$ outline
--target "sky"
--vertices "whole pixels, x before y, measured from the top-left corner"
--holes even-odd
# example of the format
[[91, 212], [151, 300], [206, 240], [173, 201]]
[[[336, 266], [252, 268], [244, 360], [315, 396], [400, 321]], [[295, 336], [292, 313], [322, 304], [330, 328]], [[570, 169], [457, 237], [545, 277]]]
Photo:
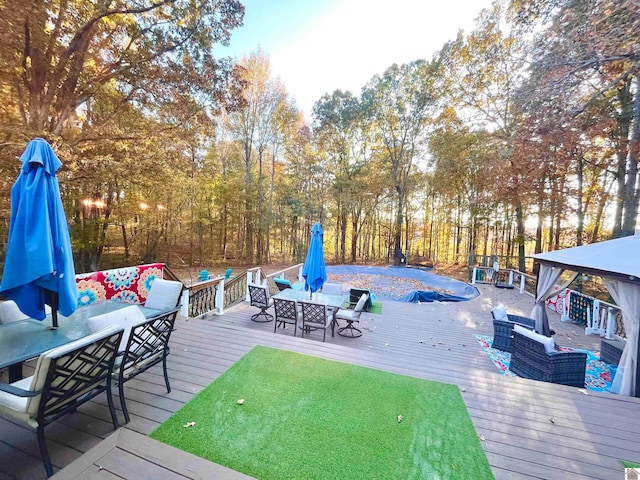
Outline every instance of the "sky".
[[460, 29], [469, 32], [474, 26], [474, 21], [482, 9], [490, 6], [492, 0], [386, 0], [241, 0], [245, 8], [244, 25], [233, 31], [229, 48], [218, 47], [218, 56], [230, 56], [238, 59], [260, 48], [270, 56], [272, 75], [280, 78], [307, 118], [311, 117], [312, 105], [324, 95], [337, 89], [348, 90], [357, 95], [373, 76], [382, 73], [394, 63], [400, 64], [419, 59], [430, 59], [448, 41], [454, 39]]

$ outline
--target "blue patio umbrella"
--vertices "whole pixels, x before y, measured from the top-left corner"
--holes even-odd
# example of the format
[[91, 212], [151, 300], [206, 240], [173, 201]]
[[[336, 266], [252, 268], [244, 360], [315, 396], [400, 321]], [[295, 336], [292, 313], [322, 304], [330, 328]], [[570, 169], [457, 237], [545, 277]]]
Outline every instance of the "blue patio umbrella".
[[32, 318], [42, 320], [46, 317], [45, 304], [52, 307], [53, 327], [57, 327], [57, 312], [69, 317], [77, 308], [77, 292], [74, 267], [68, 227], [60, 196], [56, 172], [63, 165], [48, 143], [44, 139], [36, 138], [30, 142], [20, 158], [23, 164], [19, 176], [11, 190], [11, 212], [8, 243], [3, 275], [0, 285], [0, 293], [16, 302], [22, 312]]
[[316, 222], [311, 229], [311, 238], [310, 243], [302, 273], [305, 280], [305, 290], [309, 290], [311, 294], [321, 288], [325, 282], [327, 278], [323, 248], [323, 231], [319, 222]]

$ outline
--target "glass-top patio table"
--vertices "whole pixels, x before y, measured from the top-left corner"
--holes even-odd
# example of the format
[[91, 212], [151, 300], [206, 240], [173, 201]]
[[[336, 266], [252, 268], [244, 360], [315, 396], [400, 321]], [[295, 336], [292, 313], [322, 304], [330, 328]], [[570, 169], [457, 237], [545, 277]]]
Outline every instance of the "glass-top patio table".
[[315, 292], [310, 295], [309, 291], [297, 290], [291, 288], [287, 288], [273, 295], [272, 298], [280, 298], [288, 300], [321, 303], [333, 309], [333, 315], [331, 327], [332, 338], [334, 335], [334, 328], [337, 322], [336, 317], [337, 310], [343, 306], [348, 299], [348, 295], [338, 295], [326, 294], [319, 292]]
[[[22, 379], [22, 362], [37, 357], [46, 351], [89, 335], [93, 333], [86, 324], [89, 318], [118, 310], [133, 305], [113, 300], [109, 300], [80, 307], [69, 317], [58, 315], [58, 329], [51, 329], [52, 322], [50, 313], [44, 321], [27, 319], [4, 324], [0, 324], [0, 368], [9, 367], [9, 383]], [[160, 310], [137, 305], [146, 318], [151, 318], [164, 313]]]

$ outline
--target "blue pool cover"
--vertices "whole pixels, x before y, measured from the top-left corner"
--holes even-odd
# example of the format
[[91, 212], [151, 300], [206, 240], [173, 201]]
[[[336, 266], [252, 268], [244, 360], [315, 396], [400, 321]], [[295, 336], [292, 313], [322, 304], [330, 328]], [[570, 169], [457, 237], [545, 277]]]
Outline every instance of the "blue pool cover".
[[340, 266], [326, 266], [328, 282], [335, 281], [351, 285], [351, 287], [369, 289], [374, 293], [376, 298], [382, 299], [416, 303], [422, 302], [443, 301], [451, 302], [471, 300], [479, 295], [479, 291], [473, 286], [454, 279], [434, 274], [422, 268], [398, 267], [338, 265]]

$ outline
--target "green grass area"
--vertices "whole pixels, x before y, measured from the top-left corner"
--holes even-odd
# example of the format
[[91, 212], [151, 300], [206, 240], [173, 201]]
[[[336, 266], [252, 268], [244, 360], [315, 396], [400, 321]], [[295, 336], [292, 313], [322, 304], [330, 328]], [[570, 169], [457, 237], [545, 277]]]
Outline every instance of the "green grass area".
[[385, 479], [394, 478], [437, 479], [492, 479], [492, 473], [457, 386], [414, 378], [265, 347], [257, 346], [153, 432], [150, 437], [260, 479]]

